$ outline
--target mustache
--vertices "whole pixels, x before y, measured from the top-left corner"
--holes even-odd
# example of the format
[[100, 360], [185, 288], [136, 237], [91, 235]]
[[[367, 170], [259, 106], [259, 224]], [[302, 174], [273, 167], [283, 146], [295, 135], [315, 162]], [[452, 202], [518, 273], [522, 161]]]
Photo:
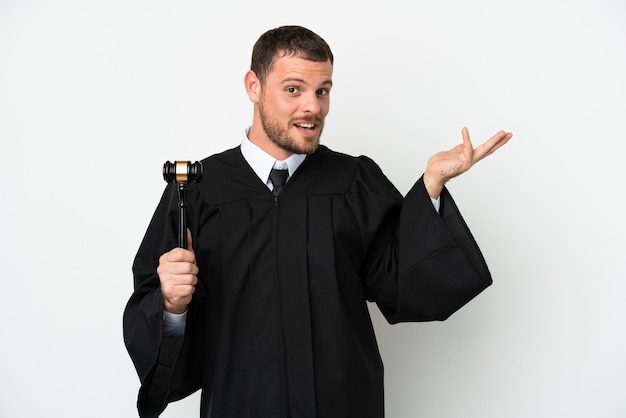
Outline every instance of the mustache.
[[305, 123], [322, 124], [323, 122], [322, 118], [321, 118], [317, 116], [303, 116], [305, 117], [301, 117], [292, 119], [291, 123], [293, 124], [298, 123]]

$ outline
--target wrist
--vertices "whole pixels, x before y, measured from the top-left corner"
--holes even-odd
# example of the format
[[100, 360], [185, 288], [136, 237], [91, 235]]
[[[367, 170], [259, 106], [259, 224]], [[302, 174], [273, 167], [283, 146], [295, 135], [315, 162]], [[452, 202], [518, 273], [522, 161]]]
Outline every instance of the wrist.
[[166, 300], [164, 302], [164, 308], [167, 312], [172, 314], [179, 315], [185, 313], [187, 310], [187, 305], [181, 305], [183, 306], [178, 305], [174, 305]]
[[423, 176], [423, 181], [427, 192], [432, 199], [437, 199], [439, 198], [444, 186], [444, 183], [428, 173], [429, 172], [425, 172]]

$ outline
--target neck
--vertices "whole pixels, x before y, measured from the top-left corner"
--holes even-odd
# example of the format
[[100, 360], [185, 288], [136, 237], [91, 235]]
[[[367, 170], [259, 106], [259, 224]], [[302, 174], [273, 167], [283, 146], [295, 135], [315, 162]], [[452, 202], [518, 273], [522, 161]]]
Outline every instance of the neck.
[[267, 135], [261, 126], [253, 123], [248, 134], [248, 138], [251, 142], [257, 146], [265, 152], [277, 160], [286, 160], [292, 153], [282, 148], [273, 142]]

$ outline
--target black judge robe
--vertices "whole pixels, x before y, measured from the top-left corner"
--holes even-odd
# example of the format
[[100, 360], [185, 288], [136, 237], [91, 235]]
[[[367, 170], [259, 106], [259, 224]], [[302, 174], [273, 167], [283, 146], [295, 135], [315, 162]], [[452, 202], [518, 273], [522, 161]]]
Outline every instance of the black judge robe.
[[276, 199], [243, 158], [239, 146], [203, 160], [204, 176], [200, 183], [188, 185], [188, 222], [199, 267], [198, 282], [188, 313], [184, 338], [169, 338], [162, 335], [163, 301], [156, 269], [159, 256], [177, 245], [178, 197], [175, 184], [167, 187], [137, 253], [133, 268], [135, 289], [124, 312], [124, 339], [141, 381], [138, 406], [141, 417], [158, 416], [170, 401], [180, 399], [201, 388], [201, 416], [223, 418], [351, 418], [383, 418], [383, 368], [366, 302], [375, 302], [389, 322], [444, 320], [492, 283], [484, 258], [448, 192], [442, 192], [440, 214], [435, 211], [421, 178], [404, 198], [370, 158], [342, 155], [323, 147], [307, 157]]

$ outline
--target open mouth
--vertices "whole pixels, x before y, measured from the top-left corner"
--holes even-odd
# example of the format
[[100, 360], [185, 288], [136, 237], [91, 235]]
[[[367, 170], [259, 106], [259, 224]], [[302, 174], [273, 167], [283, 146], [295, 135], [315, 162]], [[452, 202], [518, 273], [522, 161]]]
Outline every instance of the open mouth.
[[315, 129], [316, 125], [312, 123], [296, 123], [295, 126], [302, 129], [313, 130]]

